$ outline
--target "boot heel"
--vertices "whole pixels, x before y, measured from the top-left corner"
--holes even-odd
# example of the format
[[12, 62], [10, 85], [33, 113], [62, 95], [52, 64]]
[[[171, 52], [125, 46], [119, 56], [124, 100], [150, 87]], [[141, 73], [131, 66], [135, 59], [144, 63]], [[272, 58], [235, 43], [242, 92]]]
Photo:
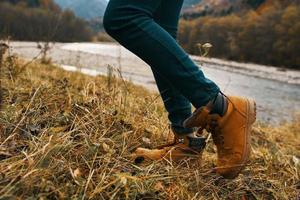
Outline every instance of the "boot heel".
[[248, 99], [249, 119], [248, 119], [250, 124], [253, 124], [256, 120], [256, 102], [252, 99]]

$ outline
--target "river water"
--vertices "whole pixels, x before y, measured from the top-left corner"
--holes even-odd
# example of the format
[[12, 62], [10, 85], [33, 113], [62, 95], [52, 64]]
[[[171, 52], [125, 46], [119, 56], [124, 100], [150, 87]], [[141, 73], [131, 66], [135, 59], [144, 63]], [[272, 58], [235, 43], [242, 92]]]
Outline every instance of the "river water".
[[[296, 114], [300, 112], [300, 85], [274, 80], [267, 79], [263, 77], [259, 77], [252, 75], [246, 75], [235, 70], [235, 72], [226, 70], [216, 64], [211, 63], [199, 63], [206, 76], [216, 82], [220, 87], [224, 93], [232, 95], [240, 95], [250, 97], [256, 100], [258, 107], [258, 121], [270, 123], [275, 125], [287, 121], [292, 120]], [[153, 91], [157, 91], [153, 76], [149, 66], [130, 52], [117, 44], [111, 43], [56, 43], [50, 45], [51, 49], [48, 56], [52, 59], [53, 62], [59, 64], [67, 70], [81, 70], [81, 72], [92, 75], [103, 74], [107, 74], [107, 66], [110, 65], [122, 71], [123, 77], [133, 82], [144, 86]], [[32, 42], [13, 42], [10, 44], [12, 48], [11, 52], [30, 59], [38, 55], [41, 50], [37, 48], [37, 44]]]

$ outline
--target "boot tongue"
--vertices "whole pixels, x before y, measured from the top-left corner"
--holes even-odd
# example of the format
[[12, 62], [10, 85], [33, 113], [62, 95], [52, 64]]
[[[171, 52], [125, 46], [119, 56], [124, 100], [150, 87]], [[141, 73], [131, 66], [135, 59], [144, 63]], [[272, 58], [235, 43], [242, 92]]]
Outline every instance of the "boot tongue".
[[209, 115], [210, 111], [209, 106], [206, 106], [199, 108], [194, 112], [192, 116], [184, 121], [183, 126], [187, 128], [191, 128], [200, 127], [204, 128], [206, 126], [207, 122], [207, 118]]

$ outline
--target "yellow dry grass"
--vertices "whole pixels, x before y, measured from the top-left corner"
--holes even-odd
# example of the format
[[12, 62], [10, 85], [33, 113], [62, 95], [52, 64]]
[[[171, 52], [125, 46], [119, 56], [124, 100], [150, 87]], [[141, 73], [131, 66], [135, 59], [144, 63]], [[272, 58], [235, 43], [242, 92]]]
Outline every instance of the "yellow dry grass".
[[299, 180], [300, 174], [300, 120], [278, 127], [256, 124], [253, 132], [251, 161], [241, 175], [233, 180], [226, 180], [210, 171], [214, 166], [216, 155], [214, 146], [210, 141], [203, 156], [202, 167], [195, 168], [190, 166], [188, 162], [176, 163], [160, 161], [137, 166], [130, 159], [130, 152], [142, 144], [143, 137], [149, 138], [152, 146], [164, 143], [170, 134], [166, 115], [161, 101], [158, 95], [113, 76], [105, 77], [100, 76], [92, 77], [78, 73], [65, 71], [54, 66], [33, 63], [24, 67], [23, 63], [13, 58], [9, 58], [4, 63], [1, 74], [3, 101], [1, 108], [0, 125], [0, 199], [171, 199], [296, 199], [299, 194], [300, 184]]

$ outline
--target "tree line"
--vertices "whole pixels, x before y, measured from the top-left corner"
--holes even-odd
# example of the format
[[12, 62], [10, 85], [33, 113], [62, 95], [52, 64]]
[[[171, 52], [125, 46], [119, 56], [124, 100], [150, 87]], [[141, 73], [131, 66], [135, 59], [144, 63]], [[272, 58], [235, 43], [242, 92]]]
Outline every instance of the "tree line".
[[280, 1], [272, 1], [272, 3], [262, 5], [255, 10], [251, 10], [243, 14], [239, 13], [233, 13], [227, 16], [218, 17], [212, 16], [207, 16], [189, 20], [181, 19], [178, 39], [182, 46], [191, 54], [198, 54], [197, 43], [202, 43], [210, 42], [213, 46], [209, 56], [233, 60], [279, 66], [300, 69], [300, 5], [297, 3], [283, 3]]
[[73, 12], [69, 10], [63, 11], [51, 0], [2, 0], [0, 3], [0, 38], [5, 38], [9, 37], [14, 40], [46, 41], [58, 41], [62, 42], [83, 41], [90, 40], [93, 34], [87, 22], [75, 16]]

